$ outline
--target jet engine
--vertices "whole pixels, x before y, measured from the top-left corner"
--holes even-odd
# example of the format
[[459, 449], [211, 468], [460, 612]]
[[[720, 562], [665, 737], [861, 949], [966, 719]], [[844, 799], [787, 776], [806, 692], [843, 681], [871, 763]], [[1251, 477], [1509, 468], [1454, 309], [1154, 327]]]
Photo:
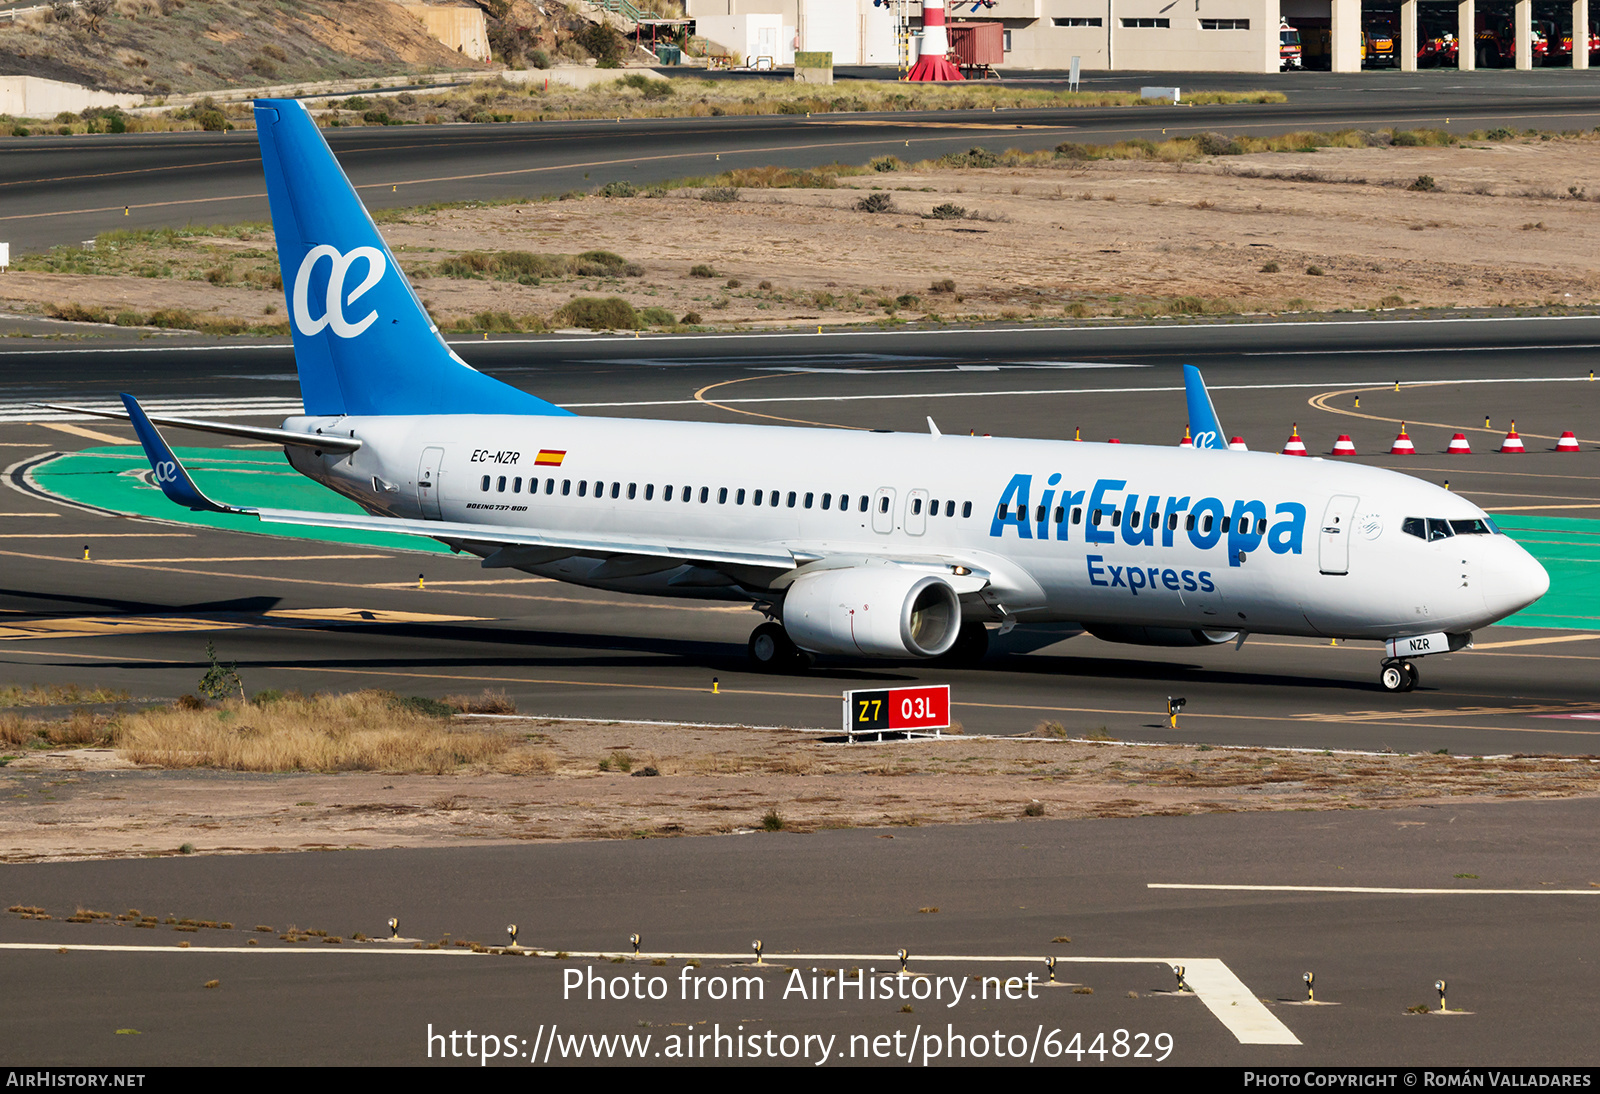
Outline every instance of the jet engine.
[[782, 624], [793, 642], [802, 649], [815, 653], [878, 657], [935, 657], [947, 652], [955, 644], [961, 628], [960, 599], [951, 584], [936, 576], [887, 563], [869, 563], [859, 566], [806, 573], [796, 578], [786, 593], [782, 608]]
[[1234, 641], [1238, 632], [1196, 629], [1151, 627], [1136, 625], [1096, 624], [1085, 624], [1085, 630], [1094, 637], [1109, 642], [1166, 647], [1194, 647], [1216, 645]]

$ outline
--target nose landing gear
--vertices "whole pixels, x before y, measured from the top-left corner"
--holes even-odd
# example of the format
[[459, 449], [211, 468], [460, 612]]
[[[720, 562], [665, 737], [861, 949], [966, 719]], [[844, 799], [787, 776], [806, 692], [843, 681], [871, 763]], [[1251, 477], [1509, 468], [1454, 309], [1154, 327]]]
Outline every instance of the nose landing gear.
[[1380, 684], [1385, 691], [1393, 693], [1409, 692], [1415, 689], [1420, 681], [1420, 674], [1413, 662], [1396, 659], [1391, 659], [1383, 662], [1380, 673]]

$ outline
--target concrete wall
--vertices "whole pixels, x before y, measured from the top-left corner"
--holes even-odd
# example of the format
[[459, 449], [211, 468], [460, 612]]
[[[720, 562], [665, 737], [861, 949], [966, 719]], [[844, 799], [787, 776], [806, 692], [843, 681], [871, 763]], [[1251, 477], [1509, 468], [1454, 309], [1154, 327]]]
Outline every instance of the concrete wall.
[[77, 113], [91, 107], [134, 107], [146, 100], [144, 95], [104, 92], [78, 85], [30, 76], [0, 76], [0, 113], [18, 117], [50, 118], [63, 111]]
[[473, 59], [486, 62], [491, 58], [483, 10], [475, 6], [451, 6], [416, 3], [401, 3], [403, 7], [423, 24], [429, 34], [444, 44]]

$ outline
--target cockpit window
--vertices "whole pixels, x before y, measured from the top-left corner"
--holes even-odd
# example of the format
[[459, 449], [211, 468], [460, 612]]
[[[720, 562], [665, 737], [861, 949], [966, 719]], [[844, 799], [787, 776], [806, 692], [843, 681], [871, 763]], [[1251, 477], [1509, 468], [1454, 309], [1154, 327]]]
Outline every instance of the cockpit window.
[[1449, 520], [1438, 518], [1407, 517], [1402, 522], [1402, 532], [1432, 542], [1447, 539], [1454, 535], [1478, 535], [1501, 534], [1491, 519], [1479, 518]]

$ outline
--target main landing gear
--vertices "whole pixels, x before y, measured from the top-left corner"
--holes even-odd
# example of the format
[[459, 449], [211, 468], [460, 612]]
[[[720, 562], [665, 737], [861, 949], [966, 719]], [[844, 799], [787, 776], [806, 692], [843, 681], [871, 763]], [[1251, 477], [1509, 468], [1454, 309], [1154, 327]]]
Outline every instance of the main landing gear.
[[781, 673], [800, 671], [809, 666], [809, 656], [795, 645], [780, 624], [770, 621], [760, 625], [752, 632], [748, 644], [748, 656], [755, 667], [762, 671]]
[[1385, 691], [1392, 693], [1409, 692], [1415, 689], [1420, 681], [1420, 674], [1413, 662], [1391, 658], [1382, 663], [1380, 674], [1380, 684]]

